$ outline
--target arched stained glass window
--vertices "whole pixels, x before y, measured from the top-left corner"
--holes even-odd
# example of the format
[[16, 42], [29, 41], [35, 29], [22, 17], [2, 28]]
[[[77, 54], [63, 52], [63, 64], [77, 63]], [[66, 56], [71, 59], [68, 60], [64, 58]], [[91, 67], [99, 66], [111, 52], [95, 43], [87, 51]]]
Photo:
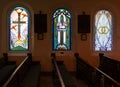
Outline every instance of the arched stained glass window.
[[26, 8], [20, 7], [16, 7], [13, 9], [12, 10], [9, 15], [9, 50], [12, 51], [28, 51], [29, 49], [29, 26], [30, 20], [29, 22], [30, 17], [29, 19], [30, 14], [29, 14], [28, 10], [24, 9]]
[[107, 10], [99, 10], [95, 16], [95, 44], [94, 48], [95, 46], [95, 51], [111, 51], [112, 49], [112, 37], [113, 27], [113, 23], [112, 18], [113, 20], [111, 13]]
[[59, 9], [58, 9], [54, 12], [53, 17], [53, 21], [52, 19], [53, 23], [53, 50], [62, 51], [66, 51], [71, 50], [71, 15], [69, 11], [65, 9], [61, 8]]

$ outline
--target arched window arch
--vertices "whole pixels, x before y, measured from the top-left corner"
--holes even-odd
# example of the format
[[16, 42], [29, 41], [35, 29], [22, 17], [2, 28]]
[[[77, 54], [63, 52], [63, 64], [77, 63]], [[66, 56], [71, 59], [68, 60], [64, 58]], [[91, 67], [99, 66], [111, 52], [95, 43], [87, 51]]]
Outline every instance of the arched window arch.
[[94, 40], [95, 45], [94, 48], [95, 46], [95, 51], [111, 51], [112, 50], [113, 40], [113, 33], [112, 35], [113, 31], [113, 18], [110, 12], [110, 11], [103, 9], [104, 10], [100, 10], [96, 13], [95, 18], [95, 34], [94, 32], [95, 36], [95, 42]]
[[29, 49], [29, 41], [30, 33], [29, 35], [30, 31], [30, 25], [29, 27], [30, 23], [30, 14], [26, 8], [18, 6], [18, 7], [13, 8], [10, 12], [9, 15], [9, 50], [12, 51], [28, 51]]
[[60, 9], [57, 9], [54, 13], [52, 17], [53, 18], [52, 23], [53, 21], [53, 26], [52, 30], [53, 34], [53, 39], [52, 37], [53, 41], [53, 50], [60, 51], [66, 51], [71, 50], [71, 15], [69, 11], [63, 8], [58, 8]]

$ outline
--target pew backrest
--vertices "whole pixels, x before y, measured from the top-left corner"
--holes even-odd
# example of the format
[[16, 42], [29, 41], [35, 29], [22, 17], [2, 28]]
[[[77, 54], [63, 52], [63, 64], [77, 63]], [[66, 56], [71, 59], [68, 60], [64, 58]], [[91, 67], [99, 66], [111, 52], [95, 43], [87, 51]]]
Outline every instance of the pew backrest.
[[[11, 86], [15, 87], [20, 86], [19, 81], [20, 81], [24, 78], [22, 77], [20, 77], [19, 74], [25, 74], [21, 72], [23, 71], [22, 70], [23, 66], [25, 63], [29, 58], [28, 55], [20, 64], [15, 70], [10, 77], [3, 86], [4, 87], [13, 87]], [[18, 78], [19, 76], [19, 80]]]
[[100, 52], [99, 57], [100, 64], [99, 69], [101, 70], [113, 78], [120, 82], [120, 74], [119, 76], [120, 72], [120, 61], [118, 61], [112, 58], [108, 57], [101, 53]]

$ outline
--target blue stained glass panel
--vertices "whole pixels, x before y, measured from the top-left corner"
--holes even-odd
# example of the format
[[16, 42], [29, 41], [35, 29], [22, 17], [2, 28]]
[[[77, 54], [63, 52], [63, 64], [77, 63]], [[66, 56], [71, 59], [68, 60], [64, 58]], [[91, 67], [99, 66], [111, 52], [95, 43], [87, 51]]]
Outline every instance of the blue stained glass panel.
[[72, 50], [71, 49], [71, 15], [69, 11], [65, 9], [61, 8], [59, 9], [58, 9], [54, 12], [53, 17], [53, 21], [52, 19], [53, 23], [53, 30], [52, 28], [53, 32], [53, 50], [62, 51]]

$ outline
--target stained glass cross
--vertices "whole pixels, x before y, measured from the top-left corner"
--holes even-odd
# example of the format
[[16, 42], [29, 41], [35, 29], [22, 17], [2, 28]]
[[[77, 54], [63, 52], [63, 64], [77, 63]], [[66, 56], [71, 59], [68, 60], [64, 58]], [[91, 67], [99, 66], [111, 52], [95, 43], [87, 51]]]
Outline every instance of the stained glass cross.
[[25, 21], [21, 21], [21, 13], [18, 13], [18, 21], [13, 21], [13, 23], [18, 24], [18, 40], [20, 40], [21, 36], [21, 31], [20, 33], [21, 25], [21, 24], [25, 24], [27, 22]]

